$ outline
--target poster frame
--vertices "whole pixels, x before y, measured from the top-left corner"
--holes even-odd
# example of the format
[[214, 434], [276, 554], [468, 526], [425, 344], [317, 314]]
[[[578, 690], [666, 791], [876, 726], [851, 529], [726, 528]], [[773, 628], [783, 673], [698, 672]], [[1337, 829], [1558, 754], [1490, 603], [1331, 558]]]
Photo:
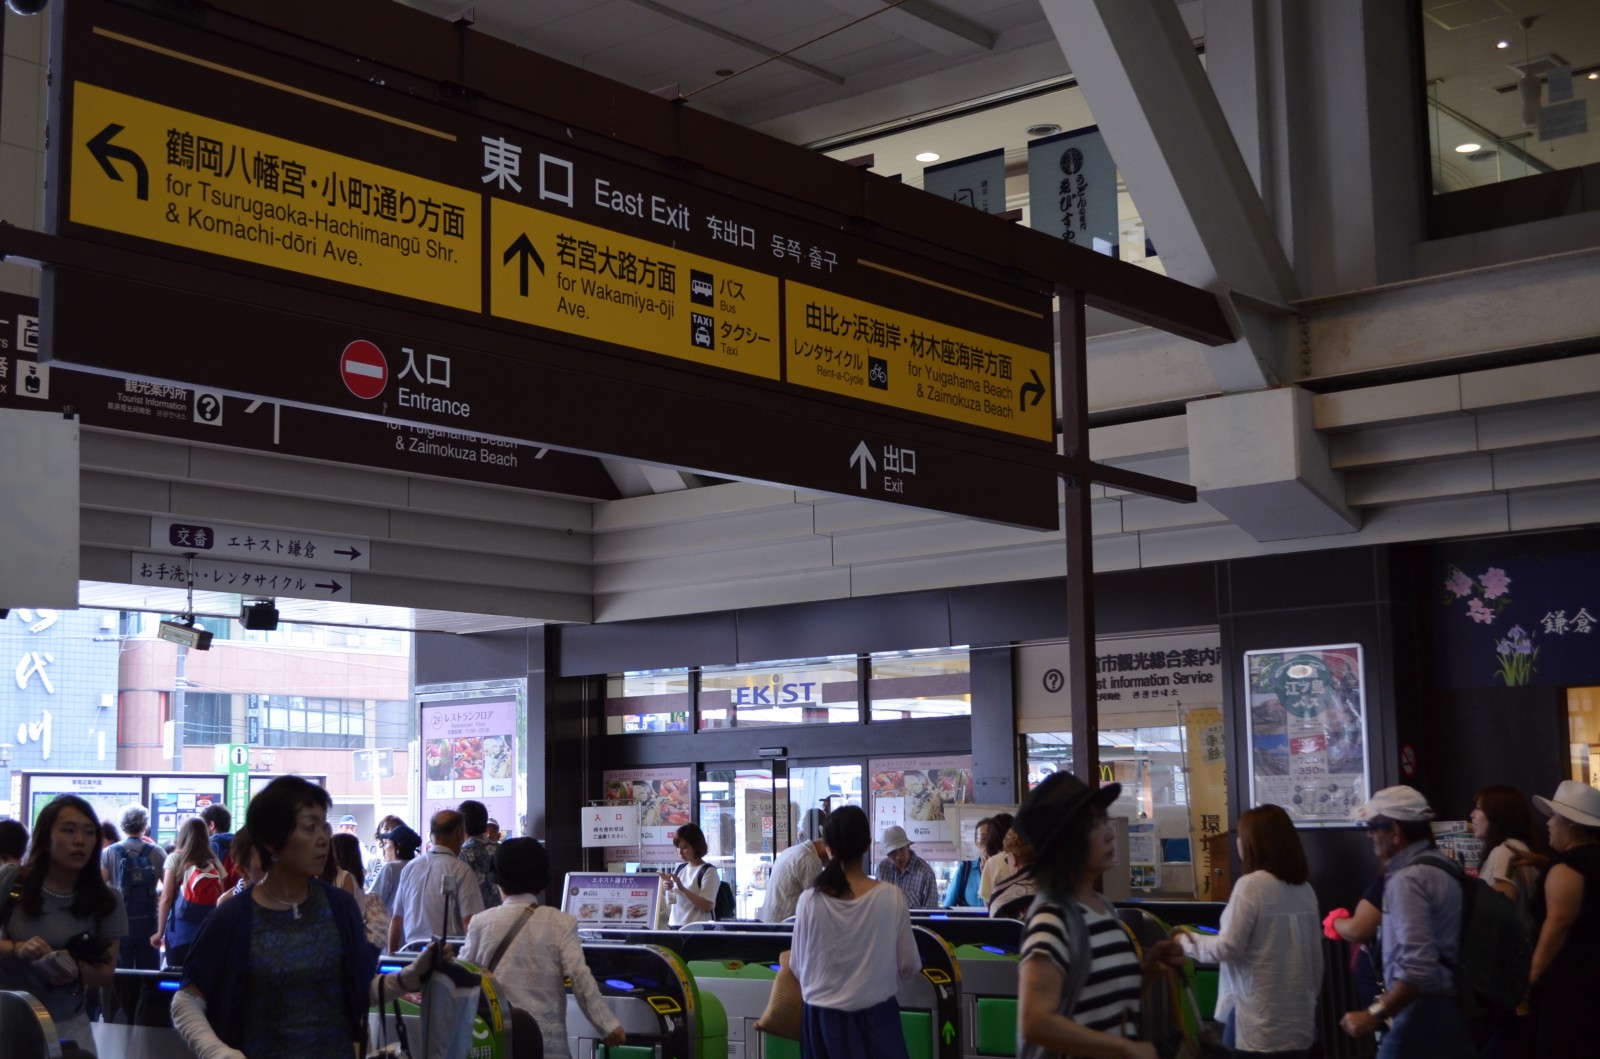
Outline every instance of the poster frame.
[[1297, 829], [1353, 828], [1361, 826], [1355, 812], [1371, 797], [1371, 738], [1367, 700], [1367, 679], [1364, 647], [1359, 643], [1341, 643], [1248, 650], [1242, 653], [1242, 693], [1244, 701], [1243, 716], [1247, 721], [1246, 746], [1249, 807], [1261, 804], [1261, 778], [1265, 775], [1278, 776], [1261, 772], [1258, 763], [1252, 680], [1252, 662], [1256, 659], [1267, 659], [1269, 665], [1276, 667], [1297, 656], [1317, 656], [1320, 660], [1337, 653], [1353, 652], [1355, 667], [1353, 694], [1346, 703], [1358, 713], [1360, 740], [1361, 787], [1356, 800], [1348, 806], [1348, 813], [1338, 816], [1331, 814], [1302, 814], [1290, 805], [1283, 805]]
[[429, 803], [438, 803], [435, 808], [455, 808], [462, 799], [453, 793], [446, 805], [437, 797], [429, 798], [427, 767], [423, 747], [426, 741], [423, 727], [429, 708], [465, 706], [477, 701], [511, 699], [513, 703], [512, 792], [510, 796], [512, 807], [510, 827], [492, 803], [502, 796], [490, 797], [480, 793], [472, 796], [489, 806], [491, 816], [499, 819], [503, 831], [519, 836], [527, 834], [523, 822], [528, 812], [527, 778], [527, 681], [524, 677], [425, 685], [416, 685], [413, 689], [413, 713], [417, 743], [417, 751], [410, 769], [412, 782], [416, 784], [416, 818], [426, 822]]

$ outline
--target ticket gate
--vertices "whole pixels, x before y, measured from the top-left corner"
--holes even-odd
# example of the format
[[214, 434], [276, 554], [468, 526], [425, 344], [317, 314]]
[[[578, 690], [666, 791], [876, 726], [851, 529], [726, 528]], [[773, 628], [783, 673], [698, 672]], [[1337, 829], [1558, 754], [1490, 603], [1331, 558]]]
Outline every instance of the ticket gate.
[[569, 1050], [574, 1059], [725, 1059], [729, 1054], [729, 1024], [719, 996], [700, 987], [679, 955], [661, 945], [646, 943], [584, 942], [583, 951], [593, 977], [627, 1034], [627, 1044], [609, 1048], [600, 1044], [602, 1033], [586, 1018], [575, 996], [568, 994], [566, 1019]]
[[[736, 924], [750, 930], [650, 931], [605, 930], [580, 932], [586, 938], [604, 939], [629, 944], [655, 944], [672, 948], [692, 967], [703, 971], [695, 977], [702, 992], [721, 998], [727, 1013], [729, 1059], [797, 1059], [798, 1043], [756, 1032], [755, 1023], [766, 1006], [779, 953], [792, 947], [791, 927], [774, 924]], [[941, 938], [924, 927], [912, 927], [922, 965], [922, 974], [902, 983], [897, 997], [911, 1059], [958, 1059], [961, 1055], [961, 975], [950, 946]]]
[[1023, 924], [1020, 920], [983, 917], [932, 915], [913, 914], [913, 923], [938, 933], [952, 946], [961, 973], [962, 1053], [963, 1057], [1008, 1057], [1016, 1055], [1018, 964]]
[[63, 1053], [54, 1023], [43, 1004], [30, 993], [18, 991], [0, 991], [0, 1041], [5, 1043], [7, 1056], [17, 1059], [59, 1059]]

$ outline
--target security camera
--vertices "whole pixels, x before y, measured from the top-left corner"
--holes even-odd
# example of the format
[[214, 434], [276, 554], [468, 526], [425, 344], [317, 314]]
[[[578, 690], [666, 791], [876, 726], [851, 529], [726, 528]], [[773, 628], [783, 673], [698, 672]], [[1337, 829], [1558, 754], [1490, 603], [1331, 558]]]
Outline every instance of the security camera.
[[48, 0], [6, 0], [6, 7], [16, 14], [23, 16], [29, 16], [38, 14], [47, 6]]
[[197, 651], [208, 651], [213, 639], [213, 633], [196, 626], [192, 615], [184, 615], [180, 621], [164, 620], [159, 623], [157, 638]]

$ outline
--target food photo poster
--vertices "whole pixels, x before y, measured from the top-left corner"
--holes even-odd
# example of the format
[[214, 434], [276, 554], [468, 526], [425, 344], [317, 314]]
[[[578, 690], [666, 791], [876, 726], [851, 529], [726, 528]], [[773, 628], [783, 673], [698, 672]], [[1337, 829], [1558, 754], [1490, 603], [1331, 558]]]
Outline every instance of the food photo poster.
[[513, 697], [421, 702], [421, 764], [423, 776], [423, 826], [438, 810], [457, 808], [462, 801], [472, 799], [485, 803], [489, 814], [508, 829], [517, 820], [515, 794], [517, 700]]
[[926, 860], [956, 860], [962, 857], [959, 832], [946, 817], [946, 808], [952, 805], [963, 805], [972, 803], [972, 759], [970, 755], [935, 758], [869, 759], [870, 790], [874, 831], [872, 856], [875, 863], [885, 855], [882, 846], [882, 835], [890, 825], [902, 826], [911, 840], [916, 854]]
[[637, 804], [640, 814], [640, 845], [636, 847], [607, 847], [605, 856], [608, 863], [635, 861], [654, 866], [674, 867], [680, 859], [671, 839], [679, 827], [692, 821], [691, 786], [691, 768], [657, 768], [652, 769], [608, 770], [602, 773], [604, 801]]

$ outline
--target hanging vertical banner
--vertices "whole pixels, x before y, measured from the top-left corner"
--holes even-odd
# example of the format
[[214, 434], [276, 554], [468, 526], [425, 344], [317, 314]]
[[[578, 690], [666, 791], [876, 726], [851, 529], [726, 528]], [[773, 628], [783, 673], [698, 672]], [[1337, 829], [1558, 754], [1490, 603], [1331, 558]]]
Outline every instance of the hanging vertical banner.
[[1004, 213], [1006, 208], [1004, 149], [996, 149], [991, 151], [926, 167], [923, 171], [923, 183], [924, 189], [941, 197], [974, 207], [991, 214]]
[[1206, 839], [1227, 830], [1226, 758], [1224, 739], [1224, 719], [1221, 709], [1214, 707], [1202, 707], [1183, 711], [1189, 800], [1191, 852], [1194, 862], [1195, 898], [1208, 900], [1213, 878], [1212, 846]]
[[686, 767], [652, 769], [610, 770], [603, 772], [604, 797], [607, 802], [633, 803], [638, 809], [638, 844], [608, 845], [605, 856], [608, 863], [638, 860], [648, 864], [672, 866], [678, 862], [678, 856], [672, 838], [679, 826], [691, 822], [691, 770]]
[[959, 834], [946, 822], [945, 809], [950, 805], [972, 802], [972, 757], [965, 755], [956, 757], [869, 760], [872, 804], [871, 815], [875, 826], [872, 857], [874, 863], [883, 856], [881, 841], [883, 830], [893, 822], [902, 825], [916, 848], [917, 854], [925, 860], [958, 860], [962, 855], [958, 848]]
[[1082, 129], [1030, 141], [1028, 156], [1029, 197], [1031, 228], [1113, 257], [1119, 256], [1117, 170], [1097, 125]]
[[1369, 797], [1364, 674], [1360, 644], [1335, 645], [1245, 652], [1245, 674], [1250, 716], [1250, 804], [1275, 803], [1284, 808], [1297, 826], [1349, 826], [1355, 823], [1355, 812]]

